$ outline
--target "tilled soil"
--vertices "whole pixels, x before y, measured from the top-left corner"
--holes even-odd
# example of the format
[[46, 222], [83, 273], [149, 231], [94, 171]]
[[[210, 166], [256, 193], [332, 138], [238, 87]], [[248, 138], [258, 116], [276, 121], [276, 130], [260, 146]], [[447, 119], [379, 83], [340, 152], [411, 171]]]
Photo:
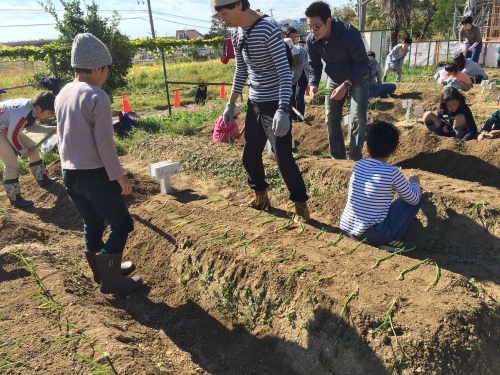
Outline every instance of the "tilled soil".
[[[247, 194], [245, 174], [240, 162], [241, 142], [231, 145], [211, 143], [209, 128], [198, 137], [151, 136], [140, 140], [122, 162], [134, 187], [134, 194], [126, 199], [135, 222], [124, 256], [135, 263], [145, 285], [136, 293], [125, 298], [101, 294], [83, 257], [82, 222], [60, 183], [43, 191], [30, 175], [21, 179], [23, 195], [35, 201], [35, 207], [24, 210], [11, 209], [3, 192], [0, 198], [0, 369], [7, 374], [87, 374], [91, 373], [150, 374], [497, 374], [500, 367], [500, 237], [499, 152], [500, 140], [462, 142], [429, 135], [422, 124], [406, 123], [399, 101], [407, 95], [431, 110], [437, 92], [401, 84], [397, 98], [371, 100], [370, 117], [394, 121], [401, 130], [401, 144], [392, 162], [401, 167], [406, 176], [419, 173], [426, 203], [410, 227], [408, 237], [419, 245], [416, 250], [385, 259], [388, 253], [341, 235], [337, 225], [346, 201], [352, 162], [329, 159], [322, 106], [308, 106], [307, 115], [314, 118], [311, 125], [294, 124], [298, 163], [308, 187], [312, 222], [303, 226], [290, 222], [292, 208], [272, 157], [263, 157], [271, 186], [272, 208], [262, 212], [240, 207]], [[172, 177], [173, 194], [161, 195], [158, 182], [149, 177], [149, 163], [170, 159], [181, 161], [182, 174]], [[484, 118], [496, 108], [477, 87], [467, 94]], [[59, 163], [49, 165], [50, 175], [60, 175]]]

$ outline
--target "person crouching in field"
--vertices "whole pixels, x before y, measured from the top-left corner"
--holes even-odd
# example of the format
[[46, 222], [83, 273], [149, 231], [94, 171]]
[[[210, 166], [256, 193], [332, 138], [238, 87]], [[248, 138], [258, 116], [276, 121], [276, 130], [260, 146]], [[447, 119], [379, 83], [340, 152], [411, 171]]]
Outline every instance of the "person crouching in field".
[[[222, 143], [234, 142], [234, 140], [239, 139], [243, 135], [244, 129], [239, 132], [238, 126], [235, 121], [229, 122], [226, 127], [224, 121], [224, 117], [222, 114], [216, 121], [214, 126], [213, 135], [213, 141], [216, 142], [224, 142]], [[236, 119], [240, 112], [240, 107], [237, 105], [234, 111], [233, 119]]]
[[[369, 128], [366, 141], [367, 149], [370, 157], [359, 161], [355, 165], [350, 179], [348, 199], [340, 221], [340, 229], [348, 233], [350, 237], [359, 241], [364, 240], [368, 243], [381, 249], [393, 252], [399, 249], [412, 250], [417, 246], [412, 242], [403, 240], [407, 227], [417, 214], [423, 202], [420, 191], [420, 181], [417, 175], [410, 176], [407, 181], [398, 167], [388, 164], [390, 157], [396, 152], [399, 142], [399, 133], [396, 127], [388, 122], [376, 121]], [[399, 198], [393, 202], [394, 192], [399, 193]]]
[[452, 137], [465, 141], [476, 139], [477, 133], [477, 127], [471, 111], [465, 101], [465, 97], [454, 87], [446, 87], [441, 96], [437, 113], [429, 112], [424, 113], [423, 119], [425, 124], [430, 132], [436, 133], [441, 136]]
[[447, 63], [448, 62], [442, 61], [441, 60], [438, 64], [437, 68], [434, 75], [434, 79], [436, 83], [442, 84], [442, 82], [447, 80], [448, 78], [447, 74], [446, 73], [445, 67]]
[[[130, 277], [124, 276], [134, 270], [135, 266], [130, 262], [121, 263], [123, 251], [129, 234], [134, 228], [132, 218], [122, 196], [132, 193], [132, 186], [121, 166], [114, 143], [112, 114], [108, 95], [100, 88], [107, 78], [112, 61], [112, 57], [107, 48], [102, 42], [90, 33], [82, 33], [75, 36], [71, 52], [71, 65], [75, 72], [74, 80], [63, 88], [56, 99], [55, 107], [61, 164], [64, 184], [67, 192], [83, 219], [84, 229], [85, 254], [96, 283], [100, 283], [101, 293], [129, 294], [143, 282], [139, 276]], [[102, 242], [106, 221], [111, 226], [111, 232], [106, 242]]]
[[463, 91], [469, 91], [473, 85], [470, 78], [464, 73], [459, 71], [458, 67], [456, 63], [449, 63], [445, 65], [445, 70], [448, 78], [440, 83], [445, 84], [444, 88], [453, 87]]
[[392, 71], [396, 72], [396, 81], [399, 82], [401, 81], [403, 63], [408, 52], [410, 46], [412, 42], [411, 38], [407, 37], [403, 39], [402, 43], [395, 45], [389, 54], [386, 59], [385, 71], [383, 79], [384, 83], [386, 81], [388, 73]]
[[[489, 139], [500, 138], [500, 109], [490, 115], [487, 120], [484, 126], [481, 130], [478, 136], [478, 141], [485, 139]], [[497, 104], [500, 105], [500, 95], [497, 99]]]
[[0, 102], [0, 160], [4, 163], [3, 184], [11, 204], [15, 207], [21, 208], [33, 205], [33, 201], [21, 197], [18, 176], [18, 153], [29, 160], [29, 167], [41, 187], [47, 187], [53, 184], [56, 179], [52, 179], [47, 176], [45, 164], [41, 161], [39, 152], [34, 141], [23, 132], [25, 128], [27, 132], [56, 134], [56, 126], [43, 126], [36, 123], [37, 119], [46, 120], [54, 114], [54, 104], [55, 96], [49, 92], [40, 92], [32, 99], [13, 99]]

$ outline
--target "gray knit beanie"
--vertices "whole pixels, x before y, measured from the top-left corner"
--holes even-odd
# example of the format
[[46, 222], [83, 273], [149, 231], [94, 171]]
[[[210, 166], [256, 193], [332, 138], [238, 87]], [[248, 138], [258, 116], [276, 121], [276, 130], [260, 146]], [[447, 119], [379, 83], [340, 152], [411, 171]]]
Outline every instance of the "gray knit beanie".
[[112, 57], [108, 49], [100, 40], [90, 33], [81, 33], [76, 35], [73, 41], [71, 53], [71, 66], [74, 68], [92, 69], [107, 66], [112, 64]]

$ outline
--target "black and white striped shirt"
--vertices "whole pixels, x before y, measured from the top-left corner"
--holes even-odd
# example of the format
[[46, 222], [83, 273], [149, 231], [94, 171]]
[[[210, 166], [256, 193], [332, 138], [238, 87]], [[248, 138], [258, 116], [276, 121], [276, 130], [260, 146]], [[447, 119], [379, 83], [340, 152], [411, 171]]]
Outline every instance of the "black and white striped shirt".
[[347, 202], [340, 221], [340, 228], [351, 235], [358, 236], [362, 234], [365, 230], [374, 225], [381, 222], [386, 218], [395, 193], [397, 192], [402, 199], [409, 204], [416, 205], [420, 199], [420, 186], [416, 183], [409, 183], [402, 174], [398, 167], [391, 165], [375, 159], [369, 158], [358, 161], [355, 166], [351, 176]]
[[234, 75], [232, 92], [241, 94], [244, 85], [248, 79], [250, 85], [249, 92], [249, 99], [256, 102], [262, 102], [278, 100], [280, 104], [289, 104], [292, 88], [291, 70], [288, 62], [284, 43], [281, 31], [273, 19], [263, 18], [251, 31], [246, 41], [246, 46], [239, 50], [248, 29], [239, 27], [232, 29], [231, 36], [235, 52], [236, 62], [236, 70]]

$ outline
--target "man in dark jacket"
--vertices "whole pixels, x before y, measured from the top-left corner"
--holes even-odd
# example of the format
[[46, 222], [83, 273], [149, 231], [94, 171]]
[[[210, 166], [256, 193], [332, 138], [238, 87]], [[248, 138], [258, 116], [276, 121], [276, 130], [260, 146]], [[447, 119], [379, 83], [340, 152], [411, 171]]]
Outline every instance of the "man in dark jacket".
[[326, 63], [325, 71], [328, 76], [327, 87], [327, 96], [325, 105], [330, 151], [331, 156], [335, 159], [346, 159], [346, 150], [341, 125], [342, 117], [342, 108], [349, 90], [351, 98], [350, 114], [351, 120], [351, 134], [349, 154], [350, 159], [356, 161], [362, 158], [362, 150], [364, 141], [367, 118], [368, 91], [369, 87], [368, 66], [368, 59], [365, 47], [358, 30], [348, 23], [339, 21], [336, 17], [332, 17], [329, 5], [321, 0], [311, 4], [306, 10], [305, 14], [310, 33], [307, 39], [311, 72], [309, 81], [310, 89], [310, 97], [319, 98], [318, 88], [323, 67], [322, 58]]

